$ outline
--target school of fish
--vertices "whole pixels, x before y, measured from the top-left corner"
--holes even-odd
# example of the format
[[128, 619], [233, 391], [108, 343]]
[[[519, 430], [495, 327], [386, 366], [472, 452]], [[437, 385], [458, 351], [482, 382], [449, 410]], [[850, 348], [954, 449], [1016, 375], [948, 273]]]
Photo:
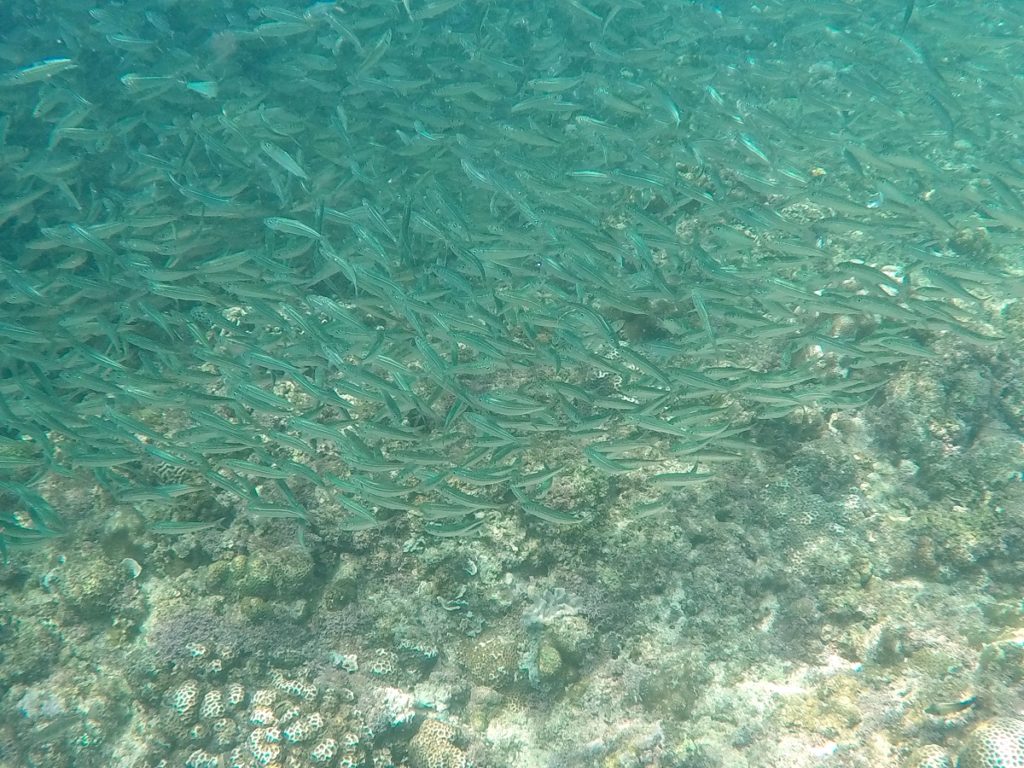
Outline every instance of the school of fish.
[[796, 3], [760, 2], [760, 28], [737, 22], [730, 5], [638, 0], [564, 0], [494, 3], [471, 0], [369, 0], [252, 6], [235, 3], [40, 4], [14, 0], [0, 9], [0, 495], [0, 543], [7, 549], [62, 533], [64, 522], [39, 488], [47, 476], [84, 473], [126, 505], [216, 494], [208, 519], [152, 519], [153, 533], [187, 533], [239, 515], [349, 531], [378, 528], [400, 518], [437, 537], [471, 535], [498, 515], [519, 514], [546, 526], [575, 525], [594, 513], [546, 498], [556, 478], [586, 461], [598, 473], [627, 477], [638, 517], [668, 512], [676, 490], [718, 476], [758, 451], [761, 428], [804, 411], [866, 408], [899, 368], [939, 357], [954, 344], [992, 356], [1006, 351], [998, 310], [1023, 297], [1024, 155], [1016, 153], [1024, 80], [1009, 62], [1024, 60], [1024, 9], [989, 3], [958, 19], [942, 8], [830, 0], [805, 15]]

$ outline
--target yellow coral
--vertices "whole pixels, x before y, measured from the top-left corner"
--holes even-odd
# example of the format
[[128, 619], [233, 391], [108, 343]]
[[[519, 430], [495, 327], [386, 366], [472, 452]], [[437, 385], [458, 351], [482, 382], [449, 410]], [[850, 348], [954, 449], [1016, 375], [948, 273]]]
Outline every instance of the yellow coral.
[[453, 743], [457, 732], [452, 726], [439, 720], [425, 720], [409, 745], [409, 755], [412, 768], [464, 768], [468, 765], [466, 754]]

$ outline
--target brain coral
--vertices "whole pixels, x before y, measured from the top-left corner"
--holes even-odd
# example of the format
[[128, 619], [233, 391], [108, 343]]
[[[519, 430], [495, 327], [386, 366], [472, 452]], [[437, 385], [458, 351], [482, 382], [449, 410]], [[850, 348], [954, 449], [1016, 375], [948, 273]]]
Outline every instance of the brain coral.
[[908, 764], [908, 768], [953, 768], [953, 764], [951, 759], [944, 749], [935, 745], [928, 745], [915, 752]]
[[455, 729], [447, 723], [438, 720], [428, 719], [423, 722], [419, 730], [409, 744], [410, 761], [413, 768], [466, 768], [467, 764], [466, 754], [453, 743], [456, 735]]
[[997, 717], [981, 723], [973, 732], [959, 753], [957, 768], [1024, 768], [1024, 720], [1005, 717]]

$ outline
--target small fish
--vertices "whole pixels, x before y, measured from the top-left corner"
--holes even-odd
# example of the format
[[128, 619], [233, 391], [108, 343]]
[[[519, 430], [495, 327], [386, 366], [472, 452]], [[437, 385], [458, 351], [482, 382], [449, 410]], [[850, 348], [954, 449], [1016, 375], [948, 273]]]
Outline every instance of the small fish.
[[638, 116], [643, 114], [643, 109], [632, 102], [613, 93], [604, 87], [595, 89], [594, 94], [603, 105], [620, 114], [632, 116]]
[[221, 525], [223, 518], [211, 522], [195, 521], [176, 521], [170, 520], [157, 522], [147, 527], [148, 532], [160, 535], [181, 535], [198, 532], [211, 529]]
[[246, 506], [246, 511], [254, 517], [268, 519], [295, 519], [304, 521], [308, 519], [306, 513], [303, 509], [294, 506], [270, 503], [257, 499], [250, 499]]
[[668, 92], [656, 85], [651, 88], [656, 97], [658, 103], [669, 115], [672, 125], [677, 128], [681, 125], [681, 112], [679, 106]]
[[108, 34], [105, 39], [113, 46], [129, 51], [144, 51], [150, 49], [155, 45], [155, 41], [147, 39], [124, 34]]
[[909, 0], [905, 9], [899, 34], [897, 39], [902, 39], [908, 27], [915, 5], [915, 0]]
[[308, 175], [295, 159], [287, 152], [276, 145], [268, 141], [263, 141], [260, 145], [261, 150], [272, 160], [287, 172], [303, 180], [308, 180]]
[[661, 473], [649, 478], [654, 485], [665, 488], [675, 488], [687, 486], [704, 482], [715, 477], [714, 473], [700, 473], [696, 472], [696, 464], [693, 469], [687, 472]]
[[742, 145], [757, 158], [767, 165], [771, 166], [771, 163], [765, 152], [757, 145], [754, 139], [750, 134], [744, 133], [740, 133], [739, 138]]
[[0, 85], [25, 85], [46, 80], [58, 73], [77, 66], [71, 58], [56, 57], [44, 59], [7, 74], [0, 79]]
[[218, 94], [218, 83], [214, 81], [189, 81], [184, 83], [186, 88], [206, 98], [211, 99], [216, 98]]
[[437, 0], [437, 2], [430, 3], [425, 6], [416, 12], [415, 16], [416, 20], [424, 20], [434, 18], [463, 3], [465, 0]]
[[527, 87], [535, 91], [547, 93], [556, 93], [566, 91], [576, 86], [582, 81], [582, 77], [548, 77], [529, 80], [526, 84]]
[[150, 91], [158, 89], [166, 89], [172, 86], [176, 82], [176, 78], [171, 76], [147, 76], [134, 73], [126, 73], [120, 77], [120, 82], [128, 89], [135, 92]]
[[305, 237], [317, 240], [321, 239], [320, 233], [303, 223], [293, 219], [278, 217], [268, 217], [264, 219], [264, 223], [267, 228], [277, 232]]
[[598, 469], [607, 474], [615, 475], [630, 472], [638, 468], [632, 463], [625, 463], [612, 458], [595, 446], [591, 445], [584, 448], [583, 453]]
[[167, 177], [171, 184], [184, 196], [198, 202], [207, 207], [225, 207], [231, 205], [233, 201], [232, 197], [219, 195], [178, 182], [171, 173], [167, 173]]
[[223, 469], [228, 469], [235, 473], [253, 477], [272, 479], [287, 479], [292, 475], [292, 471], [279, 467], [274, 467], [263, 465], [240, 459], [227, 458], [220, 460], [218, 468]]
[[302, 34], [309, 32], [314, 27], [303, 21], [271, 21], [260, 24], [255, 27], [255, 32], [257, 36], [264, 39], [275, 38], [284, 38]]
[[477, 518], [471, 517], [470, 518], [447, 523], [443, 523], [436, 521], [428, 521], [423, 529], [430, 535], [440, 538], [454, 538], [467, 536], [475, 532], [484, 524], [485, 520]]
[[387, 52], [391, 46], [392, 38], [392, 32], [389, 28], [382, 35], [377, 42], [364, 59], [358, 70], [361, 73], [365, 73], [377, 63]]
[[975, 705], [977, 701], [977, 696], [971, 696], [961, 700], [950, 702], [937, 702], [926, 707], [925, 712], [930, 715], [944, 717], [964, 711]]
[[554, 525], [569, 525], [581, 522], [582, 518], [558, 509], [541, 504], [524, 494], [517, 487], [512, 487], [512, 491], [518, 502], [521, 509], [527, 514]]

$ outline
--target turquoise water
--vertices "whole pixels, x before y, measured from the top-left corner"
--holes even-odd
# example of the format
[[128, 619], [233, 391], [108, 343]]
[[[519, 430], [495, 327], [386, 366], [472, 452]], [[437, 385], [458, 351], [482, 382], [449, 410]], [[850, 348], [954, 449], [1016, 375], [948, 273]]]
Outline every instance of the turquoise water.
[[281, 5], [151, 2], [99, 6], [13, 1], [0, 8], [0, 659], [0, 764], [14, 766], [360, 766], [418, 768], [533, 766], [897, 766], [982, 765], [972, 745], [1021, 708], [1022, 364], [1024, 157], [1020, 142], [1024, 16], [1010, 3], [784, 3], [391, 1]]

